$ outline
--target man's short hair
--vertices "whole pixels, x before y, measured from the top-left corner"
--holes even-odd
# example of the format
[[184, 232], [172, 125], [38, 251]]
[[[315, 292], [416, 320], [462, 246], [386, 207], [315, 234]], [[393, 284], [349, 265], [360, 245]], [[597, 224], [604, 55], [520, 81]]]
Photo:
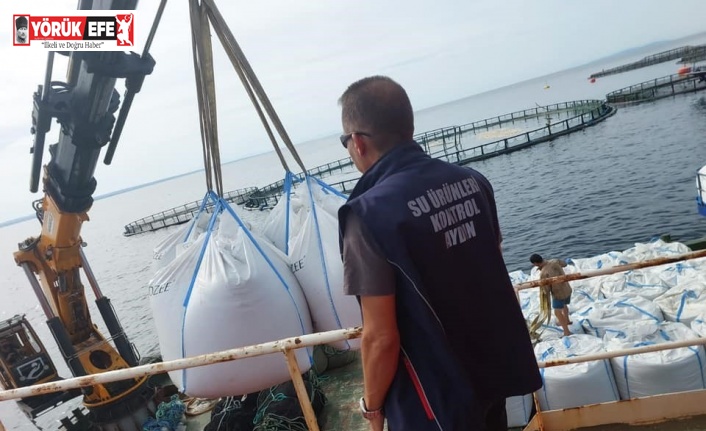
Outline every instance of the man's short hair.
[[413, 110], [408, 95], [402, 86], [387, 76], [372, 76], [360, 80], [350, 85], [340, 98], [339, 103], [342, 108], [342, 119], [343, 123], [359, 130], [350, 130], [373, 134], [382, 134], [397, 135], [403, 139], [411, 139], [414, 132], [414, 123]]
[[541, 255], [535, 253], [530, 256], [530, 262], [534, 264], [543, 262], [543, 259]]
[[28, 21], [27, 17], [23, 16], [19, 16], [21, 17], [16, 18], [16, 29], [25, 28], [29, 27], [28, 26]]

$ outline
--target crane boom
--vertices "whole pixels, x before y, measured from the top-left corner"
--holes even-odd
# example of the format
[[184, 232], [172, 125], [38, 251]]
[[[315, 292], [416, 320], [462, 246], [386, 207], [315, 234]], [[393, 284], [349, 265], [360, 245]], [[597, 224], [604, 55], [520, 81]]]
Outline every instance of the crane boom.
[[[144, 77], [152, 72], [155, 62], [145, 49], [144, 55], [122, 52], [70, 52], [66, 82], [51, 82], [54, 59], [53, 53], [49, 54], [45, 81], [33, 96], [32, 132], [34, 136], [30, 190], [35, 193], [38, 188], [46, 133], [50, 130], [52, 118], [56, 118], [61, 128], [57, 142], [49, 146], [50, 161], [44, 166], [42, 183], [44, 195], [36, 211], [42, 227], [40, 235], [23, 241], [14, 255], [16, 263], [24, 269], [47, 318], [47, 322], [64, 359], [74, 376], [82, 376], [138, 365], [138, 355], [122, 328], [109, 299], [102, 294], [82, 249], [81, 226], [87, 220], [97, 182], [94, 175], [102, 148], [111, 143], [105, 162], [109, 164], [135, 93], [140, 91]], [[128, 423], [126, 417], [146, 416], [142, 410], [152, 392], [146, 386], [146, 377], [107, 384], [97, 384], [83, 391], [83, 400], [97, 425], [112, 429], [131, 429], [133, 428], [110, 428], [117, 423]], [[111, 336], [109, 340], [99, 332], [90, 315], [81, 270], [94, 291], [98, 308]], [[137, 0], [80, 0], [78, 9], [97, 9], [128, 10], [136, 8]], [[117, 130], [113, 130], [121, 98], [115, 88], [116, 80], [126, 79], [126, 102], [120, 111]]]

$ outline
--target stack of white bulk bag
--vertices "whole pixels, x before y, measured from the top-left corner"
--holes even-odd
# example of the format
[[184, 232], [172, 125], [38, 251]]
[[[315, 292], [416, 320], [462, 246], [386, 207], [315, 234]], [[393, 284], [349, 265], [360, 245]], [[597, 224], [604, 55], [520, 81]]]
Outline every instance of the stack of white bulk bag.
[[531, 320], [535, 318], [539, 313], [540, 309], [539, 298], [539, 288], [530, 288], [528, 289], [524, 289], [519, 291], [519, 300], [521, 309], [524, 316], [526, 320]]
[[508, 428], [523, 427], [528, 424], [532, 412], [533, 402], [532, 394], [528, 394], [523, 396], [515, 396], [506, 399], [506, 404], [507, 424]]
[[602, 292], [606, 298], [629, 297], [638, 295], [648, 299], [652, 300], [665, 293], [669, 288], [659, 275], [646, 269], [613, 274], [605, 278], [601, 286]]
[[[566, 275], [580, 272], [580, 268], [579, 268], [573, 263], [571, 259], [566, 259], [567, 265], [561, 268]], [[539, 280], [541, 271], [538, 267], [534, 266], [530, 269], [529, 278], [530, 281]], [[546, 259], [549, 260], [555, 260], [553, 259]]]
[[[613, 372], [607, 360], [601, 360], [550, 367], [541, 369], [543, 385], [536, 393], [541, 410], [552, 410], [568, 408], [597, 403], [615, 401], [619, 399]], [[540, 362], [599, 353], [605, 351], [602, 340], [590, 335], [583, 334], [569, 336], [558, 339], [540, 342], [535, 347], [535, 355]]]
[[568, 263], [575, 266], [578, 272], [582, 272], [611, 267], [620, 264], [620, 252], [613, 251], [589, 258], [568, 259]]
[[679, 284], [678, 284], [659, 297], [655, 299], [655, 303], [660, 307], [666, 320], [677, 322], [681, 322], [687, 325], [706, 309], [706, 284], [701, 276], [680, 278]]
[[[284, 256], [273, 246], [249, 231], [225, 201], [218, 199], [214, 213], [205, 232], [183, 244], [183, 250], [174, 260], [158, 271], [149, 284], [151, 305], [164, 360], [171, 360], [256, 344], [310, 333], [312, 328], [307, 305], [296, 279], [290, 272]], [[291, 379], [283, 356], [280, 352], [263, 356], [170, 372], [170, 378], [184, 392], [193, 396], [211, 398], [252, 393]], [[308, 349], [298, 349], [296, 353], [297, 363], [303, 373], [310, 368], [310, 355]]]
[[601, 337], [608, 331], [620, 331], [625, 327], [630, 325], [638, 321], [646, 320], [658, 323], [664, 320], [661, 309], [651, 301], [639, 296], [628, 298], [619, 298], [599, 300], [595, 302], [587, 308], [577, 311], [575, 316], [580, 319], [582, 325], [586, 333]]
[[513, 286], [522, 283], [529, 281], [529, 275], [524, 272], [525, 271], [520, 270], [516, 270], [509, 273], [508, 274], [513, 285]]
[[[706, 358], [703, 346], [687, 347], [613, 358], [611, 362], [621, 398], [626, 399], [675, 392], [702, 389], [706, 388], [705, 372]], [[669, 322], [657, 323], [643, 321], [635, 323], [624, 330], [622, 334], [608, 333], [605, 338], [606, 349], [611, 351], [697, 338], [697, 335], [682, 323]]]
[[[295, 190], [293, 186], [294, 176], [289, 172], [285, 180], [285, 194], [273, 210], [263, 228], [265, 235], [287, 254], [291, 270], [301, 286], [309, 306], [314, 330], [320, 332], [358, 326], [362, 324], [360, 309], [355, 297], [343, 294], [343, 267], [339, 246], [339, 231], [337, 211], [346, 202], [346, 197], [331, 187], [313, 177], [306, 176], [302, 185]], [[356, 339], [332, 343], [333, 347], [343, 350], [359, 348], [360, 341]]]
[[678, 242], [666, 242], [660, 239], [656, 239], [647, 243], [636, 243], [635, 246], [620, 253], [619, 260], [623, 263], [631, 263], [644, 261], [654, 259], [660, 257], [676, 256], [682, 254], [687, 253], [691, 250], [686, 245]]

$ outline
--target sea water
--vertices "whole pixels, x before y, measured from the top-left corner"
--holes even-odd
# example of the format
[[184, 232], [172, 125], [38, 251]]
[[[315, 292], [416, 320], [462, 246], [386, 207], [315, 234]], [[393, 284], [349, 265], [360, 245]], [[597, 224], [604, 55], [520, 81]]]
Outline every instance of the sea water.
[[[585, 130], [517, 152], [469, 164], [487, 176], [494, 187], [503, 239], [503, 251], [509, 270], [529, 268], [528, 256], [536, 252], [552, 258], [585, 257], [611, 250], [622, 250], [661, 234], [669, 234], [678, 239], [692, 239], [706, 235], [706, 220], [697, 215], [695, 199], [695, 172], [706, 163], [706, 93], [693, 93], [644, 104], [620, 107], [616, 115]], [[82, 230], [86, 254], [105, 295], [110, 297], [124, 328], [143, 356], [159, 354], [146, 286], [154, 271], [151, 261], [153, 247], [169, 233], [170, 229], [124, 238], [123, 225], [142, 217], [200, 199], [206, 190], [203, 174], [195, 173], [96, 201]], [[640, 58], [649, 53], [635, 53], [627, 57], [553, 74], [416, 112], [416, 132], [463, 124], [506, 113], [565, 101], [603, 98], [608, 92], [640, 82], [675, 73], [677, 66], [672, 62], [602, 79], [591, 85], [586, 78], [593, 72]], [[22, 270], [15, 265], [12, 256], [19, 242], [40, 232], [36, 219], [0, 228], [0, 320], [25, 312], [49, 350], [62, 376], [71, 376], [45, 323], [46, 319]], [[284, 173], [273, 152], [223, 165], [225, 190], [265, 185], [282, 178]], [[335, 135], [298, 145], [301, 158], [311, 167], [348, 156]], [[33, 429], [13, 402], [1, 402], [0, 417], [9, 430]], [[78, 405], [75, 399], [38, 420], [43, 426], [56, 427], [56, 420]], [[92, 293], [87, 293], [91, 313], [103, 334], [108, 333], [94, 304]], [[238, 208], [240, 215], [256, 225], [266, 214]]]

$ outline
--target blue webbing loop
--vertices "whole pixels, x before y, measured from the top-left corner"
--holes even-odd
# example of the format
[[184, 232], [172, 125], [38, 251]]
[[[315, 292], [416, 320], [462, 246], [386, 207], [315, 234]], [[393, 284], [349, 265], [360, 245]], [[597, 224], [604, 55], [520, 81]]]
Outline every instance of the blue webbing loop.
[[676, 321], [680, 323], [681, 316], [684, 308], [686, 304], [687, 298], [696, 299], [698, 296], [695, 291], [691, 290], [687, 290], [682, 293], [682, 295], [680, 301], [680, 305], [677, 311], [676, 317]]
[[608, 381], [612, 384], [610, 384], [613, 395], [616, 400], [619, 400], [620, 398], [616, 387], [614, 374], [612, 369], [613, 368], [609, 366], [609, 360], [605, 359], [601, 361], [603, 363], [604, 367], [605, 370], [608, 377]]
[[701, 377], [702, 383], [702, 388], [706, 389], [706, 381], [704, 375], [704, 370], [703, 363], [701, 357], [699, 353], [702, 348], [703, 350], [703, 347], [699, 346], [687, 346], [687, 348], [693, 352], [696, 356], [699, 365], [699, 369]]
[[595, 302], [595, 300], [586, 292], [582, 290], [578, 290], [578, 289], [574, 292], [585, 297], [589, 299], [590, 301]]
[[628, 355], [627, 355], [623, 357], [624, 375], [627, 393], [627, 398], [630, 399], [630, 386], [628, 378], [628, 360], [630, 356]]
[[607, 334], [608, 333], [615, 333], [617, 338], [626, 338], [626, 333], [620, 330], [607, 328], [604, 332]]
[[649, 341], [642, 341], [634, 344], [633, 347], [635, 348], [639, 347], [655, 345], [657, 343], [647, 340]]
[[569, 337], [564, 337], [562, 338], [562, 342], [564, 346], [564, 347], [568, 349], [571, 348], [571, 339], [570, 341]]
[[331, 193], [344, 199], [348, 199], [348, 196], [326, 183], [319, 179], [315, 177], [309, 177], [315, 180], [323, 189], [325, 191], [331, 192]]
[[554, 347], [551, 347], [551, 346], [540, 355], [540, 359], [541, 361], [545, 361], [547, 357], [555, 352], [555, 351]]
[[626, 282], [626, 286], [639, 288], [654, 287], [664, 287], [664, 285], [660, 284], [643, 284], [631, 281], [627, 281], [629, 282]]
[[190, 226], [183, 240], [184, 242], [188, 240], [199, 218], [204, 211], [206, 207], [208, 202], [212, 200], [215, 204], [217, 201], [217, 196], [212, 190], [208, 190], [205, 195], [200, 206], [199, 210], [196, 215], [192, 218]]
[[284, 182], [284, 194], [286, 195], [285, 220], [285, 238], [284, 236], [285, 254], [289, 255], [288, 254], [290, 222], [291, 193], [292, 187], [292, 178], [293, 174], [288, 170], [285, 175]]
[[547, 394], [547, 385], [545, 379], [545, 372], [546, 368], [541, 368], [540, 371], [542, 382], [542, 389], [544, 393], [545, 398], [547, 401], [547, 405], [549, 410], [551, 410], [551, 406], [549, 402], [549, 398]]
[[662, 320], [648, 312], [632, 304], [626, 302], [627, 300], [628, 299], [624, 299], [614, 304], [614, 306], [619, 307], [628, 307], [633, 308], [642, 314], [643, 314], [653, 319], [658, 323], [662, 321]]
[[599, 330], [594, 326], [592, 324], [590, 320], [591, 319], [581, 319], [580, 322], [581, 325], [584, 326], [584, 322], [587, 323], [587, 324], [589, 328], [589, 332], [592, 331], [596, 333], [594, 334], [598, 337], [601, 337]]
[[[211, 216], [206, 234], [192, 277], [191, 281], [183, 302], [183, 309], [181, 335], [181, 348], [182, 358], [186, 358], [185, 345], [185, 325], [188, 306], [195, 282], [207, 247], [216, 221], [222, 209], [221, 202], [217, 200], [214, 207], [214, 211]], [[182, 369], [182, 382], [183, 390], [186, 391], [187, 383], [187, 376], [186, 369]]]
[[[329, 280], [324, 251], [322, 238], [316, 209], [316, 205], [311, 188], [310, 176], [306, 175], [306, 183], [308, 194], [310, 199], [311, 209], [314, 220], [315, 227], [319, 249], [319, 254], [325, 282], [326, 290], [332, 311], [336, 321], [338, 328], [343, 328], [334, 303]], [[350, 350], [350, 344], [346, 339], [346, 344]]]
[[584, 316], [588, 314], [593, 308], [593, 306], [589, 307], [583, 311], [577, 314]]
[[[624, 368], [624, 376], [626, 384], [627, 394], [628, 398], [631, 398], [630, 393], [630, 387], [628, 377], [628, 361], [629, 355], [625, 355], [623, 360]], [[645, 341], [637, 343], [632, 347], [639, 347], [644, 346], [653, 345], [656, 343], [649, 341]]]
[[219, 200], [214, 207], [214, 211], [209, 222], [208, 228], [206, 233], [206, 237], [203, 245], [195, 268], [192, 277], [187, 293], [183, 302], [183, 306], [186, 307], [188, 306], [195, 281], [199, 272], [202, 261], [205, 254], [205, 251], [211, 237], [215, 223], [218, 219], [219, 214], [221, 213], [223, 209], [222, 204]]

